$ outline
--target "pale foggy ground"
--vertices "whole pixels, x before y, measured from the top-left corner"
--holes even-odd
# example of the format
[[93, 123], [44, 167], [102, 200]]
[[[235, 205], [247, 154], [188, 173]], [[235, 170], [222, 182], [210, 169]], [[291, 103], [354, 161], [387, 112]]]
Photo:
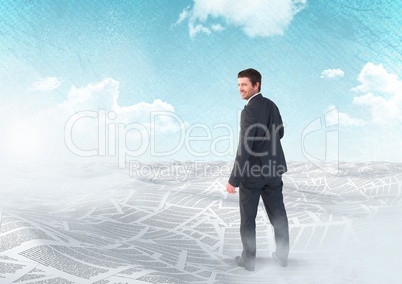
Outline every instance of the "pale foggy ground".
[[333, 176], [307, 163], [289, 163], [289, 171], [284, 177], [284, 194], [290, 224], [291, 246], [289, 266], [281, 269], [269, 256], [275, 248], [270, 224], [262, 207], [258, 215], [257, 230], [258, 255], [255, 273], [251, 273], [234, 265], [233, 257], [240, 254], [238, 195], [228, 197], [224, 190], [231, 163], [208, 163], [165, 163], [149, 165], [135, 165], [130, 174], [129, 168], [118, 170], [117, 165], [95, 163], [87, 165], [61, 164], [42, 166], [0, 166], [0, 283], [392, 283], [402, 283], [402, 272], [400, 268], [402, 231], [402, 164], [381, 162], [365, 163], [341, 163], [339, 175]]

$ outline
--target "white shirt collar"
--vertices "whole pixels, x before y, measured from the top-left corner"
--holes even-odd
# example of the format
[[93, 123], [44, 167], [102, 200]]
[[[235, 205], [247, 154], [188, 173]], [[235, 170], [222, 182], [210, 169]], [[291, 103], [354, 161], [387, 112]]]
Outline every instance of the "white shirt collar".
[[255, 94], [247, 100], [246, 105], [248, 104], [251, 99], [260, 94], [262, 93], [259, 92]]

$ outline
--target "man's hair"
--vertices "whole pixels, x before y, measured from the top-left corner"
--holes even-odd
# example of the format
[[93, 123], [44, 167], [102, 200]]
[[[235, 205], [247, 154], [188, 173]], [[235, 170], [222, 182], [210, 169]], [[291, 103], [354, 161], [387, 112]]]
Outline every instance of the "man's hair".
[[250, 68], [239, 72], [238, 74], [238, 78], [245, 78], [243, 77], [249, 78], [252, 84], [252, 86], [255, 86], [256, 83], [259, 82], [259, 92], [261, 89], [261, 81], [262, 77], [260, 73], [257, 70]]

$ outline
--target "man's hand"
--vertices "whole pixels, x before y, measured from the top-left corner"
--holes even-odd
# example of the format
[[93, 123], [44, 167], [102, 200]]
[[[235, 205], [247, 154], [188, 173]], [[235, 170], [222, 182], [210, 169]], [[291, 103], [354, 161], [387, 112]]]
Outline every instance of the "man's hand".
[[226, 191], [230, 194], [235, 194], [236, 192], [235, 187], [233, 186], [229, 183], [227, 183], [226, 187]]

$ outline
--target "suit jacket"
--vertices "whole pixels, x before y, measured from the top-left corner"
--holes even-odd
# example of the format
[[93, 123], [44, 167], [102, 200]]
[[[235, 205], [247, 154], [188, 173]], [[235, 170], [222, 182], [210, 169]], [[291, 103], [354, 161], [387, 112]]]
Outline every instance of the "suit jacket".
[[249, 182], [262, 182], [272, 177], [276, 177], [280, 176], [287, 171], [287, 166], [280, 140], [284, 134], [284, 129], [280, 113], [278, 108], [274, 102], [258, 94], [250, 100], [241, 113], [240, 130], [240, 137], [235, 162], [229, 179], [229, 183], [237, 188], [242, 181]]

